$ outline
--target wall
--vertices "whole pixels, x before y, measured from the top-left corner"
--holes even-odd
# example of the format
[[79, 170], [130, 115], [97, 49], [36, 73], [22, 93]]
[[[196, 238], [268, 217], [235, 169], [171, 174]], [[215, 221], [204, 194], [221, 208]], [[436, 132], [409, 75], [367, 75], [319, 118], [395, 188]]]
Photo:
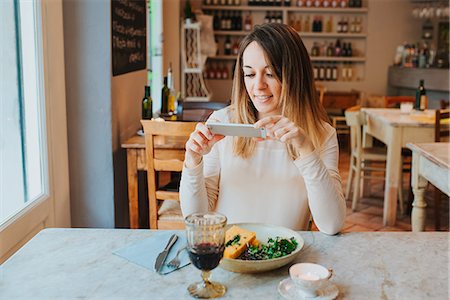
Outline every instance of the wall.
[[[355, 89], [370, 94], [376, 94], [383, 95], [388, 92], [388, 83], [387, 79], [388, 71], [388, 67], [392, 64], [396, 49], [398, 45], [406, 41], [411, 42], [415, 42], [420, 40], [422, 23], [412, 17], [412, 6], [410, 0], [368, 0], [363, 2], [365, 7], [369, 7], [369, 11], [367, 15], [368, 21], [366, 47], [365, 80], [360, 82], [326, 82], [327, 90], [348, 90]], [[198, 8], [202, 5], [200, 0], [191, 1], [194, 7]], [[231, 84], [221, 84], [222, 88], [229, 89]], [[223, 91], [216, 94], [229, 94], [229, 92]]]
[[139, 129], [140, 111], [140, 102], [143, 96], [146, 74], [145, 70], [112, 77], [111, 62], [111, 22], [110, 1], [88, 1], [66, 0], [63, 7], [64, 17], [64, 31], [67, 107], [72, 225], [72, 227], [98, 227], [107, 228], [128, 226], [128, 211], [125, 151], [120, 148], [120, 144]]
[[126, 156], [126, 151], [121, 148], [121, 144], [136, 133], [140, 129], [141, 109], [141, 100], [144, 95], [144, 87], [146, 84], [147, 77], [146, 69], [117, 76], [111, 78], [112, 87], [112, 148], [114, 172], [115, 217], [115, 226], [120, 228], [129, 227], [129, 215], [128, 206]]

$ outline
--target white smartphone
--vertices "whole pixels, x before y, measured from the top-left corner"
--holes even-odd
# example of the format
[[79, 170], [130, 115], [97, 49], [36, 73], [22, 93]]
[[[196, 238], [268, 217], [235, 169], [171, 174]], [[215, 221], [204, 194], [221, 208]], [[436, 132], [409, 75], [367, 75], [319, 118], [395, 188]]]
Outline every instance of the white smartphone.
[[219, 123], [209, 122], [205, 124], [213, 134], [218, 134], [226, 136], [256, 137], [266, 138], [266, 132], [265, 128], [256, 128], [251, 124], [224, 123]]

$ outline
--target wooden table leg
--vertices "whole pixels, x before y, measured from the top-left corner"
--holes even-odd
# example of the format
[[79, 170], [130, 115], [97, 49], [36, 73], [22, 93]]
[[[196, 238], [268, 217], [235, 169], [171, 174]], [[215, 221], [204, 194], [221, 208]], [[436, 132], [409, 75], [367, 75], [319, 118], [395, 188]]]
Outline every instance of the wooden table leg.
[[425, 201], [424, 195], [428, 183], [426, 179], [420, 176], [419, 164], [420, 156], [413, 152], [413, 158], [411, 174], [411, 183], [413, 190], [414, 195], [414, 199], [412, 213], [411, 217], [412, 227], [412, 232], [425, 231], [426, 211], [427, 204]]
[[[370, 135], [365, 133], [366, 131], [367, 130], [363, 130], [363, 147], [373, 147], [373, 137]], [[369, 197], [370, 195], [370, 180], [368, 179], [363, 179], [362, 194], [363, 197]]]
[[395, 225], [396, 219], [398, 188], [400, 172], [401, 156], [401, 128], [391, 128], [390, 137], [389, 135], [387, 146], [387, 155], [385, 187], [384, 200], [384, 206], [383, 223], [384, 225], [393, 226]]
[[138, 181], [137, 158], [137, 149], [127, 149], [127, 168], [128, 190], [129, 208], [130, 228], [135, 229], [139, 228], [138, 215]]

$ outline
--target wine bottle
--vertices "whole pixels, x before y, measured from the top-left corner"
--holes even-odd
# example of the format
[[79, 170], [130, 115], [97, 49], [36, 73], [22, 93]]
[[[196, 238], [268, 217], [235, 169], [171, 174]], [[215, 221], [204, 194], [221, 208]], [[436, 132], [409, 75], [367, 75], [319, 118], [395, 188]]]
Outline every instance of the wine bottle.
[[232, 53], [232, 46], [230, 38], [230, 36], [227, 36], [225, 41], [224, 50], [224, 54], [227, 55], [231, 55]]
[[164, 83], [162, 88], [161, 97], [161, 102], [162, 100], [161, 107], [161, 115], [167, 115], [168, 113], [168, 107], [169, 89], [167, 85], [168, 81], [168, 79], [166, 75], [164, 78]]
[[419, 83], [419, 86], [416, 91], [415, 110], [424, 110], [427, 108], [428, 104], [428, 100], [426, 94], [426, 90], [424, 86], [424, 81], [422, 78]]
[[175, 97], [176, 97], [175, 93], [174, 84], [174, 80], [172, 70], [171, 63], [169, 63], [168, 76], [168, 81], [167, 79], [169, 91], [168, 102], [168, 114], [171, 115], [175, 114], [176, 112], [176, 105], [175, 101], [176, 101]]
[[152, 109], [153, 102], [151, 96], [151, 91], [150, 86], [145, 86], [145, 92], [144, 97], [142, 100], [142, 119], [152, 119], [153, 112]]

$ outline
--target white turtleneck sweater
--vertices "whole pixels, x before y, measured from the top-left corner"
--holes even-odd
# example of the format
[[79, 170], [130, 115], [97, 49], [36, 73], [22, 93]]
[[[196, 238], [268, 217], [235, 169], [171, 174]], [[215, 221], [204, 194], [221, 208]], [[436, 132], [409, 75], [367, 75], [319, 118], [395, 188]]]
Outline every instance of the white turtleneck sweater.
[[[184, 167], [180, 185], [180, 196], [181, 208], [184, 216], [194, 212], [216, 211], [225, 215], [229, 223], [248, 222], [273, 224], [290, 228], [296, 230], [306, 230], [312, 213], [315, 223], [320, 231], [329, 234], [336, 234], [341, 228], [345, 220], [346, 208], [338, 167], [338, 157], [339, 149], [335, 130], [331, 125], [326, 124], [327, 135], [321, 147], [310, 154], [294, 161], [289, 156], [284, 143], [273, 140], [266, 140], [257, 143], [253, 154], [249, 159], [244, 159], [233, 154], [233, 137], [226, 137], [214, 145], [210, 153], [204, 156], [202, 161], [198, 166], [191, 168]], [[213, 112], [210, 118], [225, 123], [229, 123], [228, 108]]]

